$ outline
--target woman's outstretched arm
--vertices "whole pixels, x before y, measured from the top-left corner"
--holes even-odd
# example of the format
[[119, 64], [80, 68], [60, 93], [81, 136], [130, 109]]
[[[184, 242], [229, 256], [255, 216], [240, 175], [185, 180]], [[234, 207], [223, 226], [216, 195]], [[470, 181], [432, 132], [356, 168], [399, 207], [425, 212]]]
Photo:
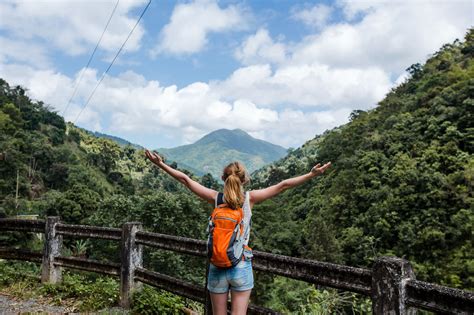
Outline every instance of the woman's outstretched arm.
[[208, 188], [193, 180], [188, 176], [182, 172], [171, 167], [164, 163], [162, 158], [156, 153], [145, 150], [145, 154], [148, 159], [167, 173], [180, 182], [184, 185], [195, 194], [201, 198], [214, 205], [215, 196], [216, 198], [217, 191]]
[[300, 185], [316, 176], [323, 174], [327, 168], [331, 167], [331, 161], [321, 166], [319, 163], [313, 167], [309, 173], [299, 176], [284, 180], [279, 183], [264, 189], [256, 190], [250, 192], [250, 199], [251, 205], [262, 202], [277, 195], [287, 189]]

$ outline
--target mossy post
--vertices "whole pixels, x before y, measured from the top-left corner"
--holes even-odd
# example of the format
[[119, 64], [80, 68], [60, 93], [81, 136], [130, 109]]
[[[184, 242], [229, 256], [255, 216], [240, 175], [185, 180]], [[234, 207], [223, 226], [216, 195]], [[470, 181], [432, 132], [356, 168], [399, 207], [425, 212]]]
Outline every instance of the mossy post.
[[372, 286], [372, 308], [373, 314], [380, 315], [384, 314], [397, 315], [409, 315], [416, 314], [416, 310], [410, 309], [406, 304], [406, 284], [409, 279], [415, 279], [415, 275], [409, 262], [403, 259], [395, 257], [379, 257], [376, 261], [373, 267]]
[[134, 280], [136, 268], [142, 268], [143, 262], [143, 252], [142, 245], [138, 245], [136, 242], [136, 233], [143, 228], [141, 222], [129, 222], [124, 224], [122, 228], [121, 251], [121, 265], [120, 276], [121, 280], [120, 285], [120, 305], [124, 308], [130, 308], [133, 293], [142, 286]]
[[60, 219], [59, 217], [47, 217], [45, 224], [45, 237], [43, 254], [42, 261], [42, 268], [41, 279], [42, 283], [48, 283], [55, 284], [61, 282], [61, 267], [55, 265], [54, 261], [56, 257], [60, 256], [60, 252], [62, 247], [62, 235], [58, 234], [56, 230], [56, 225], [59, 223]]

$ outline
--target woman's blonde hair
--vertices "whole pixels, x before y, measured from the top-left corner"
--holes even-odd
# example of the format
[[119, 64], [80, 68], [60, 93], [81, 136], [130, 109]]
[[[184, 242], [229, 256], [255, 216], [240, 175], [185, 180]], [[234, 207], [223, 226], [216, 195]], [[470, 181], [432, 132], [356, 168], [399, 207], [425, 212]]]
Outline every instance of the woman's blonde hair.
[[230, 208], [235, 209], [242, 207], [244, 200], [243, 189], [243, 185], [249, 181], [249, 177], [247, 172], [243, 164], [237, 161], [231, 163], [224, 168], [222, 178], [224, 182], [224, 201]]

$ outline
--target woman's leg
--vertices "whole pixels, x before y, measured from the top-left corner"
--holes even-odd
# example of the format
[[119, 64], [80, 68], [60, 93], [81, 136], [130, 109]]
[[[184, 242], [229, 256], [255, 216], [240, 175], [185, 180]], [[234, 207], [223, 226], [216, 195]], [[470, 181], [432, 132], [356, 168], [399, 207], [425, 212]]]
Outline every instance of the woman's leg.
[[224, 293], [210, 293], [211, 301], [212, 303], [213, 315], [226, 315], [227, 313], [227, 308], [228, 292]]
[[232, 290], [231, 293], [231, 314], [234, 315], [243, 315], [247, 314], [247, 308], [249, 303], [249, 299], [251, 294], [251, 290], [242, 291], [238, 291]]

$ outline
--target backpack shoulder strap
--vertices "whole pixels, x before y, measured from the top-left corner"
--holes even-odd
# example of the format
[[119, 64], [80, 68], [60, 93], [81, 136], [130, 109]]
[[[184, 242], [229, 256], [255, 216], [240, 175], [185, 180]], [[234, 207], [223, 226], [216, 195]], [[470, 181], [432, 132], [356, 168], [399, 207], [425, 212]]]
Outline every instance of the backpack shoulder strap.
[[218, 192], [217, 196], [216, 194], [215, 203], [215, 208], [216, 208], [220, 205], [225, 203], [224, 200], [224, 196], [222, 192]]

